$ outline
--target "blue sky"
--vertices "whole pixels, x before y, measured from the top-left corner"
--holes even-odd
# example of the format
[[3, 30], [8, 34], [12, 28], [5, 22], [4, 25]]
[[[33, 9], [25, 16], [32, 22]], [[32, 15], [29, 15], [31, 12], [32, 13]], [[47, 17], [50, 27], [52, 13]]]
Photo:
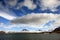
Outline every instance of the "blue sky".
[[[14, 24], [27, 24], [27, 25], [34, 25], [34, 26], [37, 25], [38, 26], [39, 25], [39, 28], [41, 25], [44, 25], [47, 24], [48, 25], [51, 19], [53, 21], [54, 19], [58, 21], [59, 19], [57, 19], [59, 15], [60, 16], [60, 1], [59, 0], [0, 0], [0, 24], [3, 24], [5, 26], [5, 25], [9, 25], [9, 26]], [[27, 28], [28, 30], [38, 30], [38, 28], [35, 27], [33, 28], [33, 27], [25, 27], [25, 28]], [[24, 27], [20, 28], [20, 29], [16, 27], [16, 28], [11, 28], [12, 31], [14, 29], [14, 30], [18, 30], [19, 29], [19, 30], [23, 28], [24, 29]], [[58, 24], [58, 26], [60, 25], [60, 22], [58, 23], [58, 22], [56, 22], [57, 23], [56, 25], [53, 23], [54, 26], [57, 26], [57, 24]], [[40, 20], [40, 17], [42, 17], [41, 20], [43, 20], [42, 22], [39, 21]], [[5, 29], [3, 28], [3, 25], [2, 28], [0, 28], [0, 29], [5, 30], [6, 28]], [[52, 25], [52, 21], [50, 26]], [[40, 15], [43, 15], [43, 16]], [[48, 21], [48, 24], [47, 21]], [[19, 25], [19, 26], [21, 26]], [[21, 18], [20, 18], [21, 17]], [[48, 17], [49, 17], [49, 18]], [[56, 17], [57, 17], [57, 18]], [[46, 19], [45, 19], [46, 18]], [[30, 19], [30, 20], [29, 19]], [[17, 20], [18, 20], [18, 21]], [[20, 20], [21, 20], [21, 21]], [[44, 20], [45, 20], [45, 21]], [[12, 21], [12, 22], [11, 21]], [[47, 28], [48, 28], [48, 27]], [[52, 28], [52, 27], [51, 27]], [[55, 27], [54, 27], [55, 28]], [[8, 29], [9, 30], [9, 29]], [[43, 29], [42, 30], [43, 30]], [[48, 29], [49, 30], [49, 29]]]

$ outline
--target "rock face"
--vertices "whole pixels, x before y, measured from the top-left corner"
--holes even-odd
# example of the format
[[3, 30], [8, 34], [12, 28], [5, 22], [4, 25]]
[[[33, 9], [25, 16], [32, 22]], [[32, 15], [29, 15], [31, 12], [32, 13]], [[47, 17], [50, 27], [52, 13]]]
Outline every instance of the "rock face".
[[51, 32], [56, 33], [60, 33], [60, 27], [57, 28], [53, 31]]

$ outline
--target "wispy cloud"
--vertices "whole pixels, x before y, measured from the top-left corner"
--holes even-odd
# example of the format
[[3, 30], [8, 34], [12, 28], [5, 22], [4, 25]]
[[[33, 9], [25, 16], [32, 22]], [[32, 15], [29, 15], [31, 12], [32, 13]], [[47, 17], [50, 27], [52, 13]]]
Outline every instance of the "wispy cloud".
[[10, 15], [9, 14], [4, 12], [0, 12], [0, 16], [8, 20], [12, 20], [17, 17]]
[[[12, 15], [9, 17], [14, 16], [16, 16], [14, 12], [12, 11], [13, 10], [8, 8], [11, 6], [7, 7], [7, 5], [3, 5], [3, 2], [0, 2], [0, 15], [1, 17], [4, 13], [5, 17], [7, 15]], [[6, 0], [6, 1], [7, 1], [8, 0]], [[5, 1], [4, 0], [4, 2], [5, 2]], [[8, 3], [7, 2], [7, 4], [8, 4]]]
[[[15, 32], [19, 32], [23, 30], [23, 29], [27, 29], [27, 30], [31, 31], [31, 30], [32, 28], [33, 30], [32, 31], [37, 29], [39, 28], [35, 26], [37, 26], [38, 25], [34, 25], [24, 24], [11, 24], [7, 25], [3, 24], [0, 24], [0, 28], [3, 28], [1, 29], [0, 30], [2, 30], [6, 32], [10, 32], [8, 31]], [[29, 27], [30, 28], [31, 28], [30, 30]]]

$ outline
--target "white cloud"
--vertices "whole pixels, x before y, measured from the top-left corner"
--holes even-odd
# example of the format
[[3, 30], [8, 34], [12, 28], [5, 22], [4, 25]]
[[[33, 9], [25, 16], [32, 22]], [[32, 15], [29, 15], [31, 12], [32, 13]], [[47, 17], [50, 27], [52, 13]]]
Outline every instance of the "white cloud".
[[48, 21], [49, 20], [53, 19], [57, 17], [57, 15], [55, 14], [49, 13], [51, 14], [43, 13], [45, 14], [39, 13], [34, 14], [36, 13], [30, 13], [32, 14], [28, 14], [24, 16], [17, 18], [13, 20], [12, 19], [12, 23], [16, 23], [20, 24], [18, 23], [25, 24], [39, 24], [40, 25]]
[[[51, 31], [58, 27], [59, 27], [60, 23], [60, 21], [58, 20], [60, 20], [59, 16], [60, 16], [59, 14], [55, 14], [49, 13], [51, 14], [46, 13], [42, 14], [43, 13], [38, 13], [34, 14], [36, 13], [30, 13], [32, 14], [28, 14], [24, 16], [17, 18], [11, 21], [13, 24], [25, 24], [26, 27], [26, 23], [29, 28], [30, 26], [35, 28], [39, 28], [43, 31]], [[50, 21], [51, 19], [52, 21], [55, 20], [55, 22], [54, 23], [50, 23], [50, 26], [45, 25], [47, 26], [43, 26], [48, 22]], [[59, 22], [58, 23], [58, 21], [59, 21]]]
[[[7, 7], [5, 5], [4, 7], [1, 1], [0, 4], [0, 16], [1, 16], [9, 20], [14, 18], [16, 16], [14, 12]], [[8, 18], [9, 17], [11, 18]]]
[[12, 16], [7, 13], [3, 12], [0, 12], [0, 16], [7, 19], [8, 20], [12, 20], [17, 17], [13, 16]]
[[60, 15], [59, 13], [56, 19], [56, 22], [52, 25], [56, 26], [60, 26]]
[[[11, 24], [8, 25], [2, 24], [2, 27], [0, 24], [0, 28], [1, 27], [8, 30], [9, 32], [10, 28], [13, 32], [13, 30], [11, 29], [16, 28], [15, 30], [15, 31], [19, 31], [20, 30], [16, 30], [16, 29], [21, 27], [25, 28], [28, 27], [26, 28], [32, 27], [30, 28], [35, 28], [39, 29], [44, 32], [45, 31], [51, 31], [60, 26], [60, 20], [59, 22], [60, 18], [59, 19], [60, 15], [60, 14], [56, 14], [48, 13], [50, 14], [46, 13], [42, 14], [43, 13], [30, 13], [32, 14], [28, 14], [24, 16], [17, 18], [11, 21]], [[45, 24], [49, 22], [51, 22], [51, 19], [52, 21], [55, 20], [55, 22], [49, 24], [51, 25], [49, 27], [48, 24], [46, 26]], [[44, 27], [44, 25], [45, 25], [45, 26]]]
[[[10, 31], [11, 33], [12, 31], [15, 32], [22, 31], [18, 29], [18, 28], [22, 29], [19, 27], [23, 27], [25, 29], [27, 27], [27, 30], [32, 31], [34, 31], [32, 30], [36, 31], [38, 30], [34, 30], [35, 29], [31, 30], [28, 29], [29, 27], [32, 28], [38, 29], [39, 30], [40, 28], [42, 32], [45, 31], [47, 31], [48, 29], [48, 31], [52, 29], [53, 28], [43, 27], [39, 27], [42, 25], [36, 25], [24, 24], [16, 24], [6, 25], [2, 24], [4, 25], [0, 26], [1, 27], [3, 31], [8, 32]], [[14, 29], [15, 28], [17, 29]], [[0, 30], [1, 30], [1, 29], [0, 28]]]
[[35, 10], [36, 6], [33, 2], [32, 0], [26, 0], [23, 2], [23, 6], [29, 7], [28, 8], [33, 10], [34, 8]]
[[15, 9], [19, 9], [24, 6], [28, 7], [27, 8], [32, 10], [36, 8], [36, 6], [33, 2], [32, 0], [24, 0], [23, 2], [19, 2], [19, 4], [17, 0], [5, 0], [4, 2], [6, 3], [7, 7], [15, 7]]
[[30, 28], [28, 27], [35, 28], [39, 28], [40, 25], [36, 25], [24, 24], [10, 24], [6, 25], [4, 24], [0, 24], [0, 27], [7, 29], [19, 28], [21, 27], [26, 28], [24, 27]]
[[28, 7], [27, 8], [32, 10], [36, 8], [37, 7], [33, 2], [32, 0], [24, 0], [23, 2], [19, 2], [18, 4], [18, 0], [4, 0], [4, 1], [6, 5], [6, 7], [10, 8], [19, 9], [24, 6]]
[[[32, 25], [33, 27], [38, 28], [42, 28], [43, 29], [44, 27], [45, 31], [49, 30], [50, 32], [53, 28], [54, 29], [58, 27], [59, 24], [60, 26], [60, 21], [58, 20], [60, 20], [59, 16], [60, 16], [59, 14], [55, 14], [49, 13], [51, 14], [46, 13], [42, 14], [43, 13], [38, 13], [34, 14], [36, 13], [30, 13], [32, 14], [28, 14], [24, 16], [18, 18], [11, 21], [13, 24], [25, 24], [26, 26], [26, 24], [30, 26]], [[43, 26], [50, 20], [56, 20], [53, 24], [51, 23], [52, 26], [47, 27], [49, 26]], [[35, 25], [37, 26], [34, 26]]]
[[0, 22], [0, 27], [2, 27], [4, 23]]
[[60, 5], [60, 1], [56, 0], [39, 0], [41, 1], [41, 5], [40, 6], [42, 9], [43, 10], [49, 9], [54, 12], [54, 11], [58, 10], [55, 8]]
[[[20, 9], [21, 7], [26, 6], [27, 8], [32, 10], [36, 8], [38, 3], [42, 10], [44, 10], [49, 9], [54, 12], [55, 11], [59, 9], [55, 8], [60, 5], [60, 1], [57, 0], [37, 0], [35, 5], [33, 2], [33, 0], [24, 0], [23, 2], [19, 2], [19, 4], [17, 0], [4, 0], [7, 6], [8, 7], [12, 7], [16, 9]], [[38, 2], [39, 1], [42, 3], [40, 5]]]
[[[0, 24], [0, 28], [2, 28], [2, 31], [5, 31], [5, 32], [20, 32], [21, 31], [21, 26], [23, 28], [22, 30], [25, 29], [26, 27], [29, 28], [30, 27], [30, 28], [35, 28], [35, 27], [38, 28], [38, 26], [37, 25], [29, 25], [29, 24], [8, 24], [8, 25], [5, 25], [5, 24]], [[29, 31], [33, 31], [34, 30], [35, 31], [34, 29], [33, 30], [29, 30]], [[18, 28], [20, 28], [19, 30]], [[2, 26], [1, 26], [2, 25]], [[37, 26], [37, 27], [36, 26]], [[14, 29], [15, 28], [15, 29]], [[1, 30], [1, 29], [0, 30]], [[28, 30], [28, 29], [27, 29]]]

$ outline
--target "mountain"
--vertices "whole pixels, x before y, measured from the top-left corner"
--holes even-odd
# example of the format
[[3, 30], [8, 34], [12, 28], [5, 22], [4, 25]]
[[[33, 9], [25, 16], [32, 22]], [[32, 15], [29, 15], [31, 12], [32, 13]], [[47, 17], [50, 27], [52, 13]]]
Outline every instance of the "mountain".
[[60, 33], [60, 27], [57, 28], [51, 32], [55, 33]]

